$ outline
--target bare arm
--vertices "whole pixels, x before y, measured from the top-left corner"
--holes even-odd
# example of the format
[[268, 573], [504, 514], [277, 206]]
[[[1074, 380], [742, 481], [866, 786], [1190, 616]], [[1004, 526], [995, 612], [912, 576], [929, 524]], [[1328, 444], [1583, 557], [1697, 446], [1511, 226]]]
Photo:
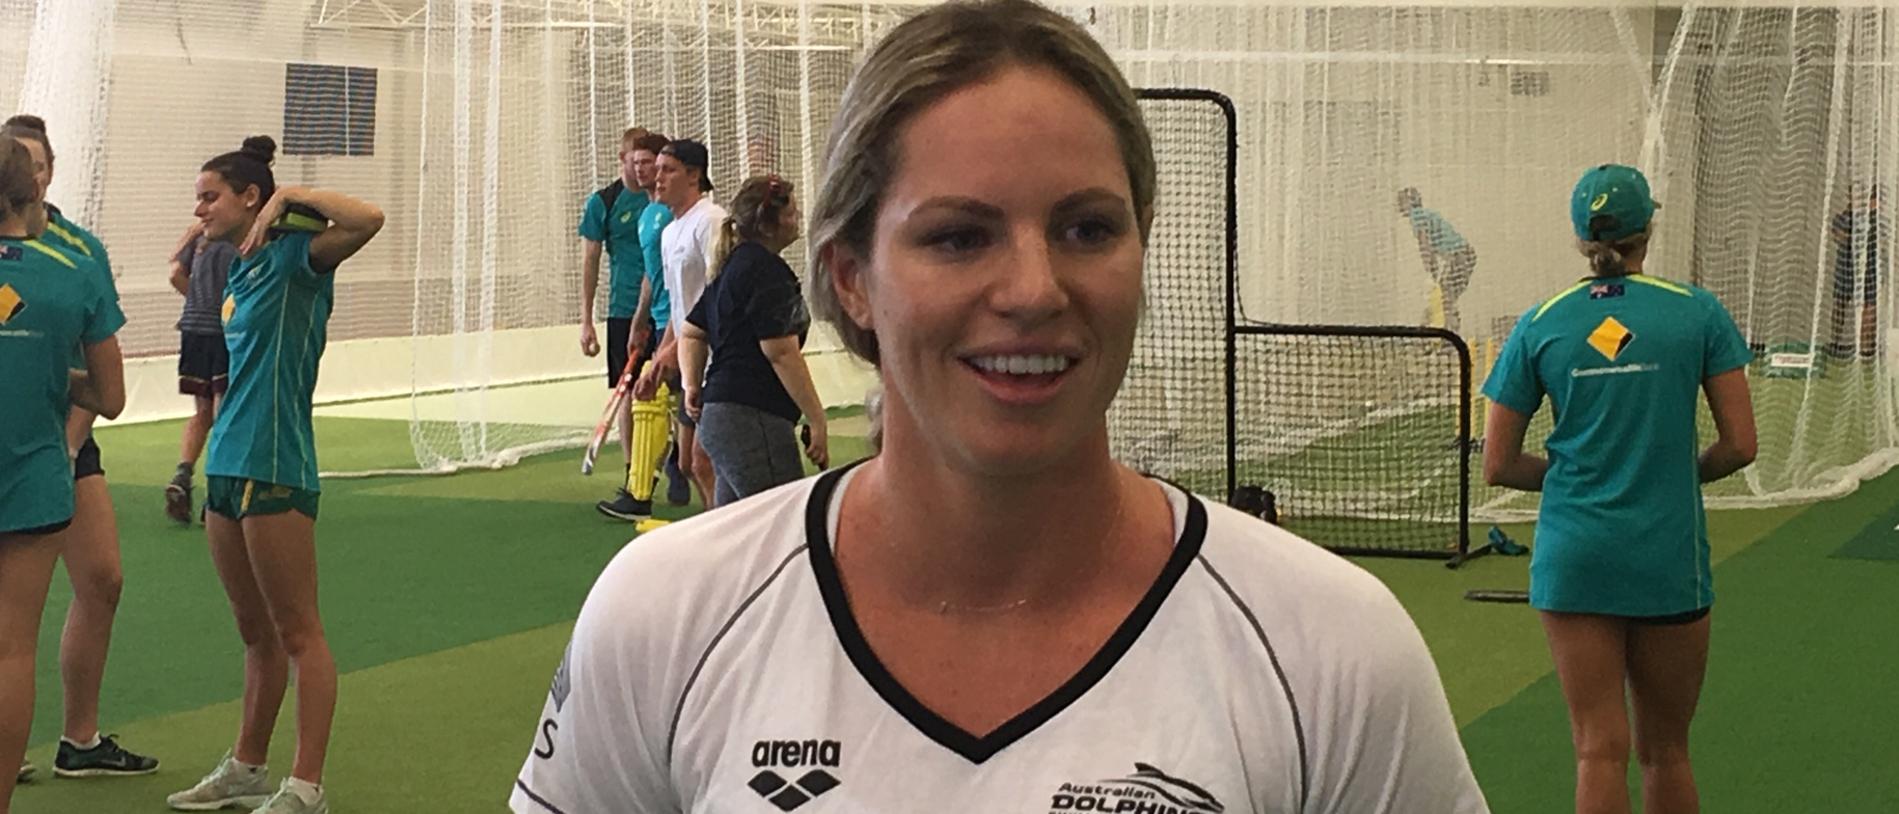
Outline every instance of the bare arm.
[[796, 336], [784, 336], [759, 341], [761, 350], [772, 366], [781, 383], [800, 409], [811, 429], [811, 440], [807, 453], [819, 467], [828, 466], [828, 427], [823, 406]]
[[171, 256], [169, 282], [176, 291], [182, 295], [188, 295], [189, 280], [191, 272], [190, 268], [196, 253], [197, 243], [204, 229], [203, 221], [196, 221], [186, 230]]
[[640, 292], [632, 319], [632, 324], [636, 329], [650, 323], [653, 300], [653, 289], [650, 277], [642, 274]]
[[1757, 452], [1757, 437], [1750, 390], [1742, 367], [1709, 378], [1702, 383], [1719, 436], [1700, 456], [1698, 466], [1701, 483], [1707, 483], [1726, 477], [1753, 462]]
[[581, 311], [580, 320], [583, 325], [591, 325], [594, 320], [596, 298], [603, 247], [601, 242], [582, 237], [583, 251], [583, 261], [581, 291]]
[[644, 366], [634, 386], [632, 393], [634, 399], [638, 401], [649, 401], [656, 395], [659, 383], [669, 370], [677, 367], [677, 350], [673, 324], [669, 325], [650, 362]]
[[285, 187], [279, 189], [260, 213], [251, 233], [240, 248], [240, 253], [249, 257], [267, 241], [269, 228], [290, 204], [299, 204], [314, 209], [330, 221], [329, 227], [312, 239], [309, 252], [312, 265], [333, 269], [357, 253], [380, 231], [385, 221], [383, 210], [372, 204], [338, 192], [305, 187]]
[[707, 334], [700, 326], [683, 322], [682, 332], [676, 343], [680, 364], [683, 394], [689, 413], [696, 418], [700, 409], [704, 370], [709, 351]]
[[[103, 341], [84, 347], [88, 371], [73, 374], [69, 382], [69, 399], [79, 410], [74, 411], [76, 417], [80, 410], [110, 419], [116, 419], [124, 409], [126, 401], [122, 353], [116, 337], [109, 337]], [[89, 428], [91, 422], [89, 415], [85, 424]]]
[[1487, 414], [1483, 456], [1483, 471], [1486, 482], [1491, 485], [1533, 492], [1541, 491], [1548, 466], [1547, 460], [1539, 456], [1524, 453], [1522, 448], [1530, 416], [1493, 401]]

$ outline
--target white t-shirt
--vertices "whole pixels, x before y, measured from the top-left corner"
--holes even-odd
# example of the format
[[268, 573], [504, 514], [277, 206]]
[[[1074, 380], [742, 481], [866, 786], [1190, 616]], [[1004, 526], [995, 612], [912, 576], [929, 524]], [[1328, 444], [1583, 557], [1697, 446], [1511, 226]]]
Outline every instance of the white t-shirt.
[[1351, 563], [1271, 525], [1168, 488], [1178, 534], [1175, 554], [1133, 616], [1074, 679], [993, 734], [974, 736], [931, 714], [882, 668], [850, 615], [830, 551], [846, 469], [799, 481], [649, 534], [628, 545], [601, 574], [584, 606], [511, 799], [513, 812], [540, 814], [700, 814], [970, 811], [1045, 814], [1076, 811], [1355, 814], [1478, 814], [1488, 810], [1467, 762], [1434, 663], [1410, 618], [1383, 584]]
[[671, 311], [682, 322], [699, 300], [707, 284], [708, 271], [717, 242], [718, 232], [729, 213], [708, 197], [704, 197], [684, 214], [675, 218], [662, 232], [661, 244], [664, 278], [671, 304]]

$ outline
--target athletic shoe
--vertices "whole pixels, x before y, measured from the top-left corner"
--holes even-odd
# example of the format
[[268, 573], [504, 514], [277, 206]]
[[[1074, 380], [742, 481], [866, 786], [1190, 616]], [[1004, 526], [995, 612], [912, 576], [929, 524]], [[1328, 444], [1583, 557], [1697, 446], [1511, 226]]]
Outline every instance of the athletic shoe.
[[159, 764], [157, 760], [130, 752], [120, 747], [112, 735], [100, 737], [100, 743], [91, 749], [81, 749], [61, 739], [55, 761], [55, 775], [67, 778], [146, 775], [156, 772]]
[[191, 475], [180, 471], [165, 488], [165, 512], [170, 519], [184, 526], [191, 526], [192, 490]]
[[33, 777], [37, 770], [35, 766], [28, 761], [23, 759], [18, 771], [16, 782], [27, 782]]
[[265, 804], [271, 795], [267, 770], [248, 771], [238, 766], [232, 753], [227, 752], [214, 770], [190, 789], [169, 795], [166, 801], [173, 810], [194, 811], [207, 811], [228, 808], [252, 808]]
[[668, 479], [667, 500], [671, 506], [684, 506], [691, 502], [692, 496], [692, 489], [690, 481], [678, 468], [677, 457], [674, 450], [669, 447], [665, 460], [664, 468]]
[[328, 814], [329, 808], [324, 794], [320, 791], [316, 803], [305, 803], [289, 786], [287, 779], [275, 794], [252, 812], [252, 814]]
[[602, 501], [596, 504], [597, 510], [607, 516], [629, 521], [637, 521], [650, 518], [652, 513], [651, 500], [636, 500], [623, 488], [612, 501]]

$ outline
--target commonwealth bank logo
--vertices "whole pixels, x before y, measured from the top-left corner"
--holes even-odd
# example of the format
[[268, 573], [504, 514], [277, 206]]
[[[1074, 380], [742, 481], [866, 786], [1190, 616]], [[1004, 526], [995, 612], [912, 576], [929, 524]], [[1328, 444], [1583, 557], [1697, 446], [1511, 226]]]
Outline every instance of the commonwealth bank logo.
[[7, 324], [25, 310], [26, 302], [10, 284], [0, 284], [0, 327]]
[[1587, 340], [1589, 345], [1613, 363], [1623, 351], [1633, 342], [1635, 335], [1625, 326], [1611, 316], [1606, 318], [1592, 331]]

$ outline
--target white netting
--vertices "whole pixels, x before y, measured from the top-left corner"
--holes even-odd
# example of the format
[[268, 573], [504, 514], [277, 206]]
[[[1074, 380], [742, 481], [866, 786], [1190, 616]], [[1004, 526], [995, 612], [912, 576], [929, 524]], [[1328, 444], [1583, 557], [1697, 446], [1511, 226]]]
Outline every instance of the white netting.
[[[1891, 267], [1889, 215], [1867, 215], [1867, 191], [1896, 184], [1895, 0], [1674, 7], [1648, 2], [1399, 5], [1172, 2], [1063, 3], [1116, 54], [1136, 85], [1205, 87], [1231, 96], [1240, 114], [1240, 311], [1251, 321], [1415, 324], [1443, 319], [1398, 190], [1410, 187], [1475, 250], [1475, 266], [1458, 311], [1481, 377], [1514, 316], [1585, 270], [1568, 245], [1565, 192], [1583, 167], [1608, 160], [1643, 165], [1665, 204], [1652, 271], [1707, 286], [1723, 298], [1761, 351], [1819, 354], [1818, 371], [1755, 369], [1763, 452], [1746, 477], [1719, 487], [1720, 501], [1764, 502], [1842, 493], [1895, 458], [1890, 296], [1871, 308], [1835, 309], [1836, 215], [1844, 215], [1847, 249]], [[320, 397], [329, 400], [413, 393], [412, 435], [419, 468], [502, 463], [528, 449], [576, 442], [584, 428], [508, 407], [508, 384], [603, 374], [577, 351], [579, 245], [573, 230], [583, 197], [613, 177], [618, 133], [633, 124], [708, 141], [714, 178], [728, 191], [747, 173], [776, 169], [809, 193], [836, 98], [867, 46], [914, 8], [907, 4], [748, 0], [127, 0], [106, 3], [0, 0], [0, 23], [35, 35], [0, 44], [0, 103], [47, 116], [62, 160], [55, 196], [111, 244], [131, 324], [122, 336], [134, 357], [172, 353], [177, 300], [164, 284], [162, 258], [189, 219], [189, 183], [201, 161], [254, 132], [284, 137], [288, 63], [375, 69], [374, 145], [368, 156], [280, 156], [281, 181], [337, 188], [380, 203], [391, 213], [385, 233], [343, 271]], [[1475, 504], [1494, 514], [1527, 510], [1525, 499], [1479, 488]], [[108, 76], [101, 106], [66, 94], [89, 76]], [[1188, 444], [1213, 448], [1196, 413]], [[787, 253], [802, 271], [804, 246]]]

